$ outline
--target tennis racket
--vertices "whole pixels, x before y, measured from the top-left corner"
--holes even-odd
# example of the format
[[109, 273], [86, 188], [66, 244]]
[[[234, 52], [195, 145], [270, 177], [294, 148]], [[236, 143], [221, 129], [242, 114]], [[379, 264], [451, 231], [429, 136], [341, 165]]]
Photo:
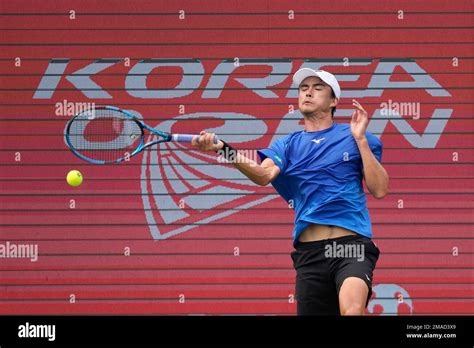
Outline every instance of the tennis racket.
[[[99, 106], [92, 109], [86, 110], [76, 115], [68, 122], [65, 137], [66, 143], [74, 154], [81, 159], [96, 164], [118, 163], [126, 160], [136, 155], [143, 150], [153, 145], [169, 141], [189, 143], [195, 138], [200, 136], [195, 134], [171, 134], [159, 131], [145, 124], [129, 112], [112, 106]], [[158, 140], [145, 143], [145, 129], [159, 136]], [[218, 139], [216, 135], [213, 142], [217, 145]]]

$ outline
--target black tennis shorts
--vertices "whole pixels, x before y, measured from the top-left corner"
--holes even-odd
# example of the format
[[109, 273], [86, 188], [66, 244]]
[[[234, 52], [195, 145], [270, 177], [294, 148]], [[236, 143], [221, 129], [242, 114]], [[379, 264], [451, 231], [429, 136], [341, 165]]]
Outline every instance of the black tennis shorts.
[[296, 273], [296, 289], [297, 315], [340, 315], [338, 294], [343, 281], [349, 277], [356, 277], [362, 279], [367, 284], [369, 291], [366, 306], [372, 294], [372, 282], [373, 272], [380, 253], [378, 247], [368, 238], [361, 235], [351, 235], [338, 238], [308, 242], [298, 242], [295, 250], [291, 255]]

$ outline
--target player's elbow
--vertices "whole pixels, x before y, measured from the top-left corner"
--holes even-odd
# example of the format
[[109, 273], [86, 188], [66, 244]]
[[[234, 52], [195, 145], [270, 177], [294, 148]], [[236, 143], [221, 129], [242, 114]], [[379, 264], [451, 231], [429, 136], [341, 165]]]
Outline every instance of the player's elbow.
[[266, 177], [259, 177], [253, 180], [257, 185], [262, 186], [267, 186], [271, 182], [270, 178]]
[[265, 169], [265, 171], [259, 175], [256, 176], [253, 181], [258, 185], [261, 186], [266, 186], [270, 184], [273, 180], [274, 179], [272, 171]]
[[389, 192], [389, 179], [385, 172], [385, 176], [382, 179], [375, 182], [371, 182], [370, 184], [366, 181], [369, 191], [372, 195], [374, 197], [377, 199], [381, 199], [385, 197]]
[[367, 187], [369, 192], [373, 197], [377, 199], [381, 199], [385, 197], [388, 193], [388, 185], [384, 185], [386, 184], [382, 185], [376, 185], [378, 186], [372, 185], [371, 186], [367, 185]]
[[262, 166], [261, 166], [255, 174], [252, 179], [257, 185], [262, 186], [266, 186], [268, 185], [275, 179], [279, 172], [279, 168], [275, 166], [268, 167]]
[[388, 193], [388, 191], [387, 189], [383, 189], [381, 190], [377, 190], [373, 192], [371, 192], [373, 196], [377, 199], [381, 199], [385, 197]]
[[246, 169], [242, 172], [251, 180], [255, 183], [260, 186], [266, 186], [272, 182], [273, 182], [280, 172], [280, 168], [275, 165], [271, 159], [267, 158], [259, 166], [252, 165], [251, 168], [243, 168]]
[[377, 199], [383, 199], [386, 195], [386, 193], [376, 193], [372, 195]]

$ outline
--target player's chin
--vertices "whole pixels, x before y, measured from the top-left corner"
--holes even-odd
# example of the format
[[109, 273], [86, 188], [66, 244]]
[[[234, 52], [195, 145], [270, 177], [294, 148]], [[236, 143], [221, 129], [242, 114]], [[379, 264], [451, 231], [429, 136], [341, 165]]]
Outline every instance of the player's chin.
[[315, 113], [316, 109], [313, 105], [305, 104], [301, 104], [299, 108], [300, 111], [303, 115]]

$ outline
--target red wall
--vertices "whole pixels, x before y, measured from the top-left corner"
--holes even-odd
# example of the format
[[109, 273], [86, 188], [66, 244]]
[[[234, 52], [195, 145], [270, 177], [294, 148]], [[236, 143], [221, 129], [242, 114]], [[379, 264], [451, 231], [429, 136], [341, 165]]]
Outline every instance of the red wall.
[[[241, 149], [253, 150], [267, 147], [275, 136], [281, 136], [301, 125], [299, 113], [289, 114], [289, 105], [297, 109], [296, 99], [289, 94], [292, 74], [308, 60], [324, 62], [321, 67], [337, 75], [343, 90], [336, 121], [347, 123], [354, 94], [370, 114], [369, 130], [380, 136], [384, 144], [383, 164], [390, 175], [390, 193], [383, 201], [367, 196], [376, 242], [382, 253], [374, 276], [375, 296], [369, 304], [368, 314], [473, 314], [472, 278], [473, 109], [472, 2], [354, 1], [325, 2], [261, 1], [151, 1], [129, 2], [105, 1], [37, 1], [1, 2], [0, 72], [1, 76], [0, 126], [1, 244], [38, 244], [39, 257], [36, 263], [27, 258], [0, 257], [0, 314], [294, 314], [294, 272], [290, 260], [293, 213], [271, 187], [259, 188], [242, 178], [234, 168], [184, 148], [145, 151], [124, 165], [96, 166], [79, 160], [66, 148], [63, 135], [68, 116], [56, 115], [56, 103], [65, 101], [113, 105], [139, 112], [148, 124], [164, 129], [176, 117], [205, 119], [175, 122], [172, 131], [193, 132], [208, 128]], [[149, 59], [194, 59], [196, 87], [186, 82], [187, 95], [164, 98], [161, 94], [145, 99], [132, 80]], [[180, 67], [154, 68], [146, 79], [146, 89], [175, 89], [183, 77]], [[413, 102], [420, 107], [420, 117], [380, 115], [381, 102]], [[69, 76], [99, 59], [121, 59], [93, 76], [92, 81]], [[51, 59], [70, 59], [56, 86], [45, 75]], [[70, 169], [81, 170], [86, 180], [79, 188], [69, 187], [64, 178]], [[269, 76], [276, 80], [252, 91], [244, 79]], [[238, 56], [240, 65], [229, 72], [219, 70], [234, 63]], [[85, 91], [79, 84], [89, 82], [95, 91]], [[87, 94], [100, 91], [109, 98]], [[69, 10], [75, 10], [75, 20], [69, 18]], [[185, 19], [178, 18], [180, 9], [185, 11]], [[15, 66], [15, 57], [21, 58], [21, 66]]]

